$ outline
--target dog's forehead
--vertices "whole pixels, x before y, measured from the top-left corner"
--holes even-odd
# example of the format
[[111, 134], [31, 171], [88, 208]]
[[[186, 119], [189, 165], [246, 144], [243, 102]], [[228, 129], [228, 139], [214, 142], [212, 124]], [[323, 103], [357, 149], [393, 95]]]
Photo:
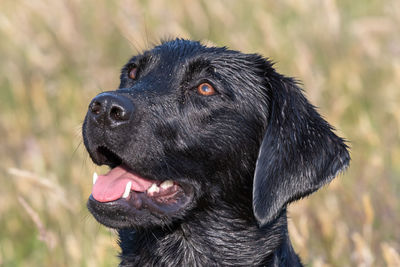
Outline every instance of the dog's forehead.
[[160, 45], [155, 47], [148, 52], [147, 56], [151, 57], [156, 65], [165, 71], [172, 72], [177, 75], [191, 64], [201, 61], [211, 64], [214, 58], [210, 54], [213, 49], [208, 47], [204, 46], [198, 42], [182, 40], [175, 40], [173, 41], [165, 42]]
[[163, 42], [159, 45], [154, 47], [151, 51], [151, 53], [159, 55], [160, 57], [172, 59], [182, 59], [194, 56], [206, 52], [209, 48], [205, 46], [198, 42], [194, 41], [176, 39], [176, 40], [165, 42]]
[[[159, 64], [168, 66], [172, 70], [175, 66], [179, 67], [186, 66], [191, 63], [202, 62], [202, 63], [207, 62], [210, 64], [215, 65], [222, 63], [223, 67], [225, 68], [229, 67], [229, 63], [235, 62], [240, 63], [236, 59], [246, 59], [246, 54], [234, 50], [230, 50], [225, 47], [207, 46], [197, 41], [178, 39], [170, 41], [164, 42], [143, 54], [144, 57], [150, 57]], [[242, 60], [242, 64], [247, 60]]]

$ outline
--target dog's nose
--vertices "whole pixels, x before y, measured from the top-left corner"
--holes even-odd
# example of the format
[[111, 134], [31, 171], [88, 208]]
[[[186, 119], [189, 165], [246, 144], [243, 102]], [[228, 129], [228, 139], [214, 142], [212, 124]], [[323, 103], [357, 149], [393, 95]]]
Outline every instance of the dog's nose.
[[127, 123], [130, 119], [134, 111], [134, 106], [131, 100], [126, 97], [122, 95], [115, 94], [106, 92], [98, 95], [93, 99], [89, 106], [88, 115], [92, 117], [97, 123], [104, 123], [105, 126], [112, 127]]

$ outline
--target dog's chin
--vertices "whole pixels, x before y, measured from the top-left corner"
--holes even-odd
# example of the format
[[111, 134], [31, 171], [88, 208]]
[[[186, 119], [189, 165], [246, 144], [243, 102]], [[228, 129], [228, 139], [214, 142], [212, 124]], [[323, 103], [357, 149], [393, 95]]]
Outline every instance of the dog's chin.
[[141, 192], [131, 191], [129, 196], [115, 200], [106, 202], [101, 202], [97, 200], [91, 194], [88, 200], [87, 205], [89, 210], [98, 222], [108, 227], [116, 229], [161, 226], [171, 224], [173, 221], [181, 219], [193, 205], [194, 199], [194, 191], [192, 186], [186, 185], [176, 185], [167, 192], [160, 194], [155, 193], [150, 195], [146, 192]]

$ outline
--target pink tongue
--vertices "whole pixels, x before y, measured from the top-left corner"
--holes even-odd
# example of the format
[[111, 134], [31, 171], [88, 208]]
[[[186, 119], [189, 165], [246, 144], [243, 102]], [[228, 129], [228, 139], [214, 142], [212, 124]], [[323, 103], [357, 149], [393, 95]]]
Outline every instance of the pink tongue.
[[121, 165], [112, 169], [105, 175], [99, 175], [97, 180], [93, 187], [92, 191], [92, 195], [94, 199], [100, 202], [107, 202], [116, 200], [122, 197], [127, 184], [130, 180], [132, 182], [131, 189], [138, 192], [144, 192], [151, 186], [153, 182], [140, 177], [130, 172], [125, 167]]

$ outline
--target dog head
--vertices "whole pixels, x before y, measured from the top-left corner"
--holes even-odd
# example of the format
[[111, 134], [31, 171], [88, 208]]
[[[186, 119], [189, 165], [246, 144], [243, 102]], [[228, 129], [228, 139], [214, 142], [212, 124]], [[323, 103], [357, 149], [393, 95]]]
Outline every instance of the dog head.
[[307, 101], [293, 80], [276, 73], [269, 61], [256, 54], [246, 54], [222, 48], [204, 46], [197, 42], [178, 39], [166, 42], [129, 60], [122, 70], [119, 89], [98, 94], [91, 102], [83, 126], [84, 143], [93, 161], [99, 165], [107, 165], [112, 169], [108, 174], [94, 177], [93, 190], [88, 202], [89, 209], [97, 220], [107, 226], [115, 228], [159, 226], [171, 224], [202, 210], [215, 209], [222, 203], [253, 209], [256, 220], [262, 226], [273, 220], [288, 203], [311, 193], [330, 181], [337, 173], [348, 165], [349, 155], [343, 140], [335, 135], [330, 127]]

